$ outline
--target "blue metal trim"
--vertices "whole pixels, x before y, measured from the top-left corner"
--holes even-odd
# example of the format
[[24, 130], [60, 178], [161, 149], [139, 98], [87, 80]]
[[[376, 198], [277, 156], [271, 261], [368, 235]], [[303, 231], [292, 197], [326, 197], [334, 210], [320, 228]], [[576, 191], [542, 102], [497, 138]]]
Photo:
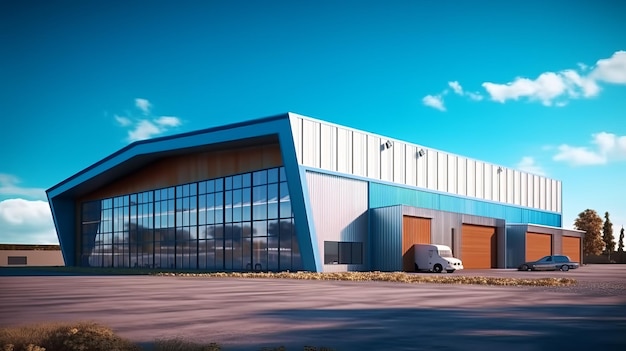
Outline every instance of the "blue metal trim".
[[50, 206], [57, 235], [61, 249], [65, 265], [68, 266], [74, 266], [76, 263], [76, 255], [75, 216], [76, 211], [75, 210], [74, 202], [72, 199], [62, 198], [52, 198], [48, 197], [48, 201]]
[[[47, 193], [57, 194], [64, 191], [58, 191], [58, 189], [69, 183], [82, 183], [81, 181], [76, 182], [76, 179], [91, 171], [120, 157], [127, 153], [130, 153], [130, 157], [121, 158], [118, 162], [114, 162], [108, 167], [104, 167], [103, 171], [137, 155], [159, 151], [217, 143], [225, 140], [199, 140], [195, 137], [243, 128], [250, 127], [255, 127], [277, 121], [288, 119], [288, 114], [284, 113], [278, 115], [220, 126], [178, 134], [137, 141], [132, 143], [75, 174], [46, 190]], [[160, 144], [167, 144], [168, 141], [177, 141], [185, 138], [196, 141], [190, 145], [175, 147], [166, 147], [159, 150], [156, 146], [154, 151], [149, 151], [151, 145]], [[227, 141], [242, 139], [246, 137], [240, 136], [241, 137], [226, 138]], [[252, 133], [252, 136], [261, 136], [266, 133]]]
[[288, 127], [281, 129], [279, 133], [279, 142], [282, 154], [291, 200], [297, 236], [304, 270], [316, 272], [321, 272], [323, 268], [320, 256], [315, 228], [306, 179], [306, 170], [298, 165], [295, 146], [290, 121], [287, 119]]

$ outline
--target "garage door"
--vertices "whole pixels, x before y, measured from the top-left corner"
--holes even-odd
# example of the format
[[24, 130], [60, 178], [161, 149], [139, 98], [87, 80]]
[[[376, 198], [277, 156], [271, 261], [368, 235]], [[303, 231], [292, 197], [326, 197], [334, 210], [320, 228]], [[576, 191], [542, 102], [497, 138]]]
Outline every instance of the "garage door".
[[541, 258], [552, 254], [552, 236], [549, 234], [534, 233], [528, 232], [526, 235], [526, 261], [533, 261], [537, 260]]
[[403, 268], [404, 271], [414, 271], [415, 264], [414, 263], [414, 252], [413, 245], [419, 243], [431, 243], [431, 220], [427, 218], [414, 217], [408, 216], [403, 216], [403, 235], [402, 246]]
[[572, 261], [581, 262], [580, 245], [580, 238], [574, 237], [562, 236], [562, 251], [563, 255], [569, 256]]
[[461, 250], [461, 258], [465, 268], [484, 269], [493, 268], [497, 268], [497, 246], [496, 227], [490, 227], [464, 224], [462, 227]]

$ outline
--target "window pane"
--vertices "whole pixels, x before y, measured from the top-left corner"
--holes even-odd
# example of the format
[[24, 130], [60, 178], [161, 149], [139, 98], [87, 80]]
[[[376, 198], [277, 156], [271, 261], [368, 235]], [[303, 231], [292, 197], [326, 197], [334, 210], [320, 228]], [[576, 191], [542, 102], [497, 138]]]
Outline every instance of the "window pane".
[[338, 242], [325, 241], [324, 244], [324, 263], [327, 264], [338, 264], [339, 262], [339, 247]]
[[278, 168], [272, 168], [274, 169], [269, 169], [267, 172], [267, 182], [270, 183], [276, 183], [279, 181], [279, 177]]

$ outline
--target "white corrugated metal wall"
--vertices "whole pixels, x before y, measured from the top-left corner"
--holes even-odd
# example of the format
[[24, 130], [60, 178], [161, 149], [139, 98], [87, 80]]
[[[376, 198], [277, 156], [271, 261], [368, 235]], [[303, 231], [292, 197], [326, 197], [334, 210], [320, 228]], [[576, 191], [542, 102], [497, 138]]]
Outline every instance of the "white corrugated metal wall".
[[[459, 195], [500, 202], [560, 213], [562, 211], [561, 182], [541, 176], [520, 171], [408, 143], [290, 113], [293, 134], [298, 161], [301, 165], [418, 187]], [[389, 140], [390, 146], [384, 145]]]
[[367, 182], [348, 178], [312, 172], [306, 172], [310, 200], [320, 256], [323, 263], [324, 257], [324, 241], [359, 242], [363, 243], [363, 265], [324, 265], [324, 271], [350, 271], [367, 269], [369, 264], [367, 255], [368, 249], [367, 245], [368, 225], [367, 211], [368, 207], [368, 186]]

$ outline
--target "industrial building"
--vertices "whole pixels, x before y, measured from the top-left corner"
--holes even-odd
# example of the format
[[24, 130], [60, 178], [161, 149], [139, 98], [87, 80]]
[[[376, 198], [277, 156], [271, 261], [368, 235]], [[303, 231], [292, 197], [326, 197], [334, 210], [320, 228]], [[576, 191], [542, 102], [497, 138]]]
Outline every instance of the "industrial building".
[[64, 266], [63, 257], [59, 245], [44, 245], [22, 244], [0, 244], [0, 267], [30, 267], [39, 266]]
[[47, 190], [48, 197], [65, 262], [67, 266], [134, 267], [182, 270], [222, 271], [410, 271], [414, 269], [412, 246], [416, 243], [447, 244], [467, 268], [513, 268], [524, 261], [550, 254], [565, 254], [577, 261], [581, 261], [582, 232], [562, 229], [562, 182], [549, 178], [292, 113], [280, 115], [132, 143]]

